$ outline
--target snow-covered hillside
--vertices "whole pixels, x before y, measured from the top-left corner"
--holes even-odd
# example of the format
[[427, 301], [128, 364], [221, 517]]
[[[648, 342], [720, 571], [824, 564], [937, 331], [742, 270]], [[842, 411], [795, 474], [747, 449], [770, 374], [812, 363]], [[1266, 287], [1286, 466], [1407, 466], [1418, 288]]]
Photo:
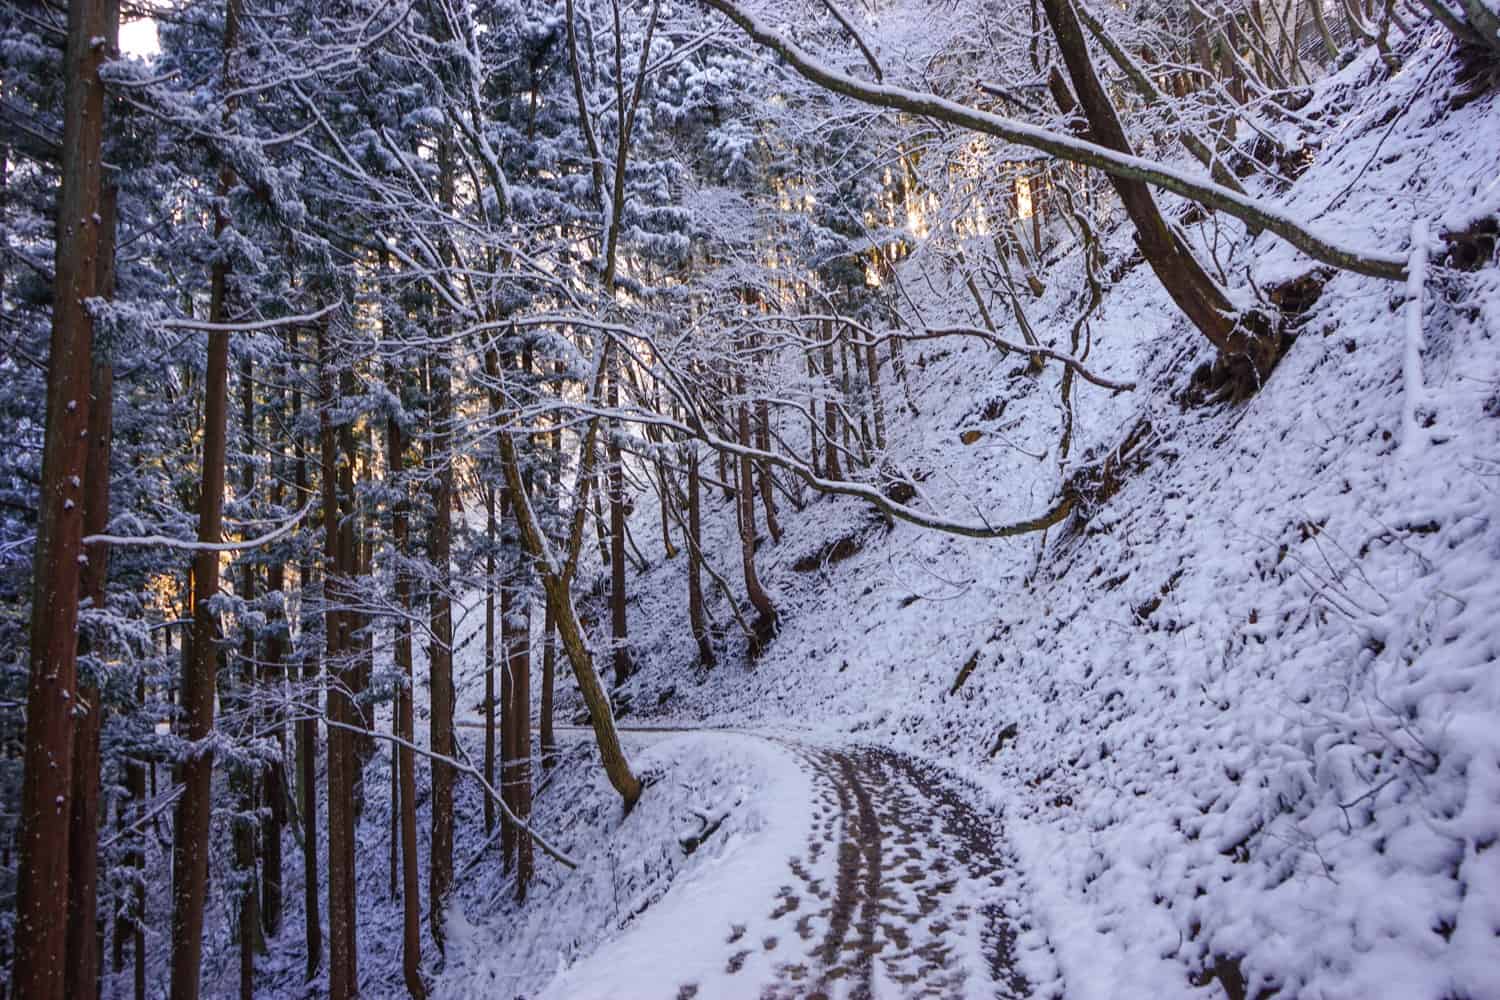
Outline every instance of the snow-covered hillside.
[[[1079, 384], [1075, 459], [1127, 449], [1106, 496], [1044, 537], [975, 542], [882, 521], [857, 502], [824, 498], [783, 514], [784, 540], [760, 545], [760, 571], [782, 609], [782, 632], [757, 661], [740, 654], [704, 672], [679, 610], [687, 598], [681, 562], [663, 559], [653, 508], [638, 511], [635, 536], [652, 560], [631, 608], [631, 637], [642, 672], [625, 687], [636, 715], [886, 744], [923, 754], [978, 781], [1005, 819], [1067, 996], [1498, 997], [1500, 980], [1500, 670], [1500, 267], [1464, 272], [1437, 266], [1425, 287], [1415, 374], [1407, 359], [1411, 306], [1404, 287], [1341, 273], [1328, 281], [1268, 385], [1246, 404], [1186, 405], [1193, 369], [1211, 358], [1144, 265], [1131, 268], [1108, 292], [1092, 324], [1091, 369], [1139, 388], [1119, 395]], [[1333, 124], [1286, 199], [1298, 214], [1359, 245], [1406, 254], [1418, 219], [1434, 234], [1465, 229], [1500, 210], [1500, 136], [1494, 95], [1468, 101], [1442, 34], [1433, 32], [1391, 76], [1373, 51], [1324, 83], [1303, 117]], [[1052, 499], [1060, 421], [1058, 370], [1036, 378], [983, 344], [908, 347], [910, 390], [889, 389], [891, 460], [921, 480], [921, 503], [972, 520], [1031, 515]], [[1085, 288], [1079, 255], [1061, 248], [1047, 262], [1045, 295], [1025, 306], [1044, 343], [1065, 346]], [[1314, 270], [1283, 243], [1239, 238], [1225, 225], [1223, 266], [1267, 286]], [[733, 506], [714, 493], [706, 515], [712, 564], [738, 579]], [[1110, 238], [1111, 260], [1128, 255], [1128, 232]], [[925, 292], [924, 308], [967, 299]]]

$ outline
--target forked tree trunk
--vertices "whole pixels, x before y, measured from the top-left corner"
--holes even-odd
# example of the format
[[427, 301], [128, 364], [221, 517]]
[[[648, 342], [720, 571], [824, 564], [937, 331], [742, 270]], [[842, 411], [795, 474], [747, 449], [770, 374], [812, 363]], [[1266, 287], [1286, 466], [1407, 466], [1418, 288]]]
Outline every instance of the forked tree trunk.
[[569, 581], [564, 567], [552, 558], [546, 537], [524, 491], [524, 482], [515, 448], [509, 436], [502, 432], [498, 437], [503, 471], [512, 493], [519, 531], [527, 550], [538, 565], [547, 597], [554, 607], [560, 639], [571, 664], [593, 728], [607, 776], [628, 810], [639, 799], [643, 785], [632, 771], [620, 745], [609, 699], [601, 683], [572, 599]]
[[[743, 567], [748, 597], [759, 614], [756, 630], [758, 644], [763, 645], [774, 631], [777, 617], [775, 607], [759, 581], [755, 562], [756, 522], [752, 459], [746, 454], [739, 457], [739, 516]], [[741, 398], [738, 404], [738, 435], [741, 445], [753, 447], [749, 414], [749, 404], [743, 399], [745, 382], [740, 375], [739, 384]]]
[[[1222, 288], [1209, 275], [1164, 219], [1147, 184], [1112, 174], [1110, 179], [1135, 229], [1138, 247], [1174, 302], [1226, 359], [1248, 361], [1256, 374], [1264, 377], [1274, 359], [1271, 344], [1248, 333], [1236, 324], [1235, 308]], [[1078, 100], [1089, 123], [1090, 138], [1100, 145], [1128, 155], [1132, 150], [1119, 119], [1094, 70], [1083, 31], [1070, 0], [1043, 0], [1043, 5], [1068, 71]]]
[[62, 182], [58, 205], [54, 304], [48, 368], [44, 442], [35, 549], [20, 828], [14, 982], [19, 997], [61, 1000], [65, 987], [69, 859], [69, 799], [71, 795], [77, 664], [77, 632], [85, 495], [93, 330], [85, 302], [95, 291], [100, 221], [101, 156], [104, 91], [98, 72], [106, 52], [91, 39], [110, 36], [107, 0], [73, 0], [68, 10], [62, 156]]

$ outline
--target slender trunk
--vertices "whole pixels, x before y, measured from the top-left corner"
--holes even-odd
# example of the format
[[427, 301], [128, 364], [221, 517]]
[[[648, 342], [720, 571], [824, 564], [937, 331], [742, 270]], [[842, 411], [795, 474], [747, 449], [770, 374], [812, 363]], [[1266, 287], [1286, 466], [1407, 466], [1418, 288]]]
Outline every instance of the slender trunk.
[[[133, 896], [131, 928], [133, 959], [133, 1000], [146, 1000], [146, 957], [144, 928], [147, 914], [145, 875], [145, 831], [138, 829], [129, 859], [130, 865], [137, 870]], [[135, 806], [132, 815], [137, 821], [143, 811], [147, 793], [147, 767], [133, 760], [127, 767], [127, 780], [130, 797]], [[137, 686], [137, 704], [144, 704], [145, 690], [143, 679]], [[170, 633], [168, 632], [168, 652], [170, 652]]]
[[61, 186], [58, 207], [54, 304], [48, 368], [44, 441], [35, 551], [22, 795], [13, 983], [19, 997], [60, 1000], [65, 990], [69, 864], [69, 801], [72, 779], [77, 661], [77, 628], [81, 566], [93, 335], [92, 322], [84, 302], [95, 293], [99, 244], [102, 129], [104, 93], [98, 70], [107, 53], [91, 39], [110, 35], [106, 0], [76, 0], [68, 5]]
[[[610, 608], [615, 684], [622, 685], [632, 672], [628, 635], [625, 540], [625, 506], [622, 455], [617, 436], [622, 432], [618, 419], [610, 419], [610, 433], [606, 442], [608, 463], [607, 476], [609, 495], [611, 570]], [[619, 368], [610, 373], [607, 394], [607, 405], [611, 411], [619, 409]]]
[[687, 446], [688, 486], [688, 536], [685, 543], [688, 553], [688, 597], [690, 626], [699, 649], [700, 661], [705, 668], [711, 668], [717, 663], [706, 619], [701, 581], [701, 493], [700, 458], [695, 444], [690, 442]]
[[[505, 718], [506, 752], [505, 782], [510, 798], [511, 810], [524, 822], [530, 814], [531, 798], [530, 737], [530, 599], [524, 564], [518, 557], [511, 579], [511, 609], [506, 619], [507, 673], [510, 678], [510, 705]], [[516, 849], [517, 900], [524, 902], [533, 870], [532, 839], [528, 836], [519, 836]]]
[[[782, 534], [777, 515], [774, 493], [773, 473], [769, 463], [763, 461], [758, 464], [758, 479], [762, 504], [765, 511], [767, 527], [773, 541], [780, 543]], [[769, 452], [771, 448], [769, 405], [765, 399], [758, 399], [756, 405], [755, 431], [756, 435], [756, 446], [762, 451]]]
[[871, 393], [876, 450], [883, 452], [886, 446], [885, 410], [881, 388], [878, 357], [875, 345], [872, 341], [865, 345], [864, 351], [868, 378]]
[[[254, 957], [258, 942], [259, 916], [258, 909], [259, 895], [256, 883], [256, 846], [258, 830], [252, 817], [256, 815], [255, 773], [249, 764], [238, 763], [230, 765], [229, 784], [235, 796], [237, 814], [232, 822], [234, 885], [232, 896], [238, 896], [237, 919], [241, 1000], [254, 1000]], [[233, 694], [240, 717], [237, 735], [242, 740], [253, 736], [254, 726], [252, 681], [255, 673], [255, 638], [247, 623], [241, 623], [241, 645], [235, 661]], [[248, 499], [254, 486], [253, 464], [250, 459], [253, 443], [254, 404], [252, 383], [253, 362], [248, 354], [241, 356], [239, 368], [243, 460], [238, 499]], [[255, 576], [252, 560], [242, 559], [238, 595], [246, 608], [254, 600]]]
[[829, 480], [840, 480], [844, 478], [840, 460], [838, 404], [835, 380], [832, 321], [824, 321], [820, 324], [823, 336], [822, 351], [822, 371], [825, 395], [824, 412], [823, 444], [826, 452], [825, 474]]
[[[514, 624], [511, 617], [515, 595], [513, 578], [508, 572], [500, 587], [499, 602], [500, 644], [502, 661], [499, 687], [500, 745], [500, 790], [502, 800], [509, 810], [514, 813], [512, 761], [514, 757], [513, 739], [515, 734], [513, 719], [514, 676], [511, 663]], [[517, 830], [509, 815], [501, 819], [501, 852], [503, 869], [509, 872], [516, 857]], [[510, 504], [509, 489], [501, 495], [501, 517]], [[492, 406], [498, 402], [492, 398]]]
[[591, 474], [594, 478], [594, 486], [592, 496], [596, 540], [600, 551], [601, 566], [608, 568], [611, 563], [609, 538], [601, 499], [607, 491], [604, 485], [604, 473], [602, 469], [596, 469]]
[[556, 632], [555, 615], [551, 602], [545, 603], [544, 624], [543, 670], [539, 709], [540, 713], [539, 732], [542, 767], [549, 769], [555, 765], [557, 752], [554, 728], [554, 702], [556, 655]]
[[662, 535], [665, 558], [672, 559], [676, 557], [678, 551], [672, 540], [669, 524], [670, 524], [672, 496], [665, 464], [657, 459], [654, 463], [660, 490], [660, 500], [659, 509]]
[[[264, 774], [263, 799], [268, 808], [260, 844], [261, 866], [261, 888], [260, 913], [262, 933], [267, 936], [276, 936], [281, 928], [283, 889], [282, 833], [287, 817], [285, 759], [286, 742], [284, 717], [279, 706], [284, 693], [287, 625], [285, 617], [285, 564], [278, 558], [267, 567], [266, 589], [273, 597], [268, 609], [268, 625], [265, 643], [265, 658], [261, 674], [261, 685], [267, 696], [268, 703], [261, 721], [274, 736], [278, 753]], [[278, 440], [272, 464], [270, 503], [274, 509], [284, 504], [285, 443]], [[286, 411], [286, 390], [283, 385], [276, 393], [275, 419], [285, 427]], [[288, 374], [284, 366], [280, 373], [283, 384]]]
[[[389, 766], [390, 774], [388, 819], [389, 847], [388, 870], [388, 898], [394, 903], [400, 896], [400, 824], [401, 796], [399, 778], [398, 744], [393, 740], [389, 748], [390, 755]], [[398, 710], [393, 703], [391, 719], [391, 735], [399, 740]]]
[[816, 348], [810, 347], [805, 350], [805, 357], [810, 391], [808, 396], [807, 407], [809, 442], [809, 467], [814, 470], [821, 469], [820, 433], [817, 412], [817, 393], [818, 371], [815, 359]]
[[[484, 647], [485, 669], [484, 723], [484, 752], [483, 771], [486, 784], [495, 788], [496, 737], [495, 671], [496, 653], [496, 604], [495, 583], [496, 565], [495, 552], [497, 530], [494, 487], [485, 485], [486, 523], [485, 630]], [[493, 830], [495, 819], [495, 804], [492, 797], [485, 795], [484, 810], [484, 827], [487, 835]]]
[[[213, 733], [217, 660], [217, 616], [209, 606], [219, 589], [219, 554], [203, 550], [194, 557], [194, 594], [191, 655], [183, 679], [181, 693], [187, 741], [195, 745], [181, 765], [182, 793], [176, 808], [176, 831], [173, 854], [173, 946], [171, 996], [175, 1000], [195, 1000], [199, 994], [203, 923], [209, 849], [210, 801], [213, 752], [205, 743]], [[227, 401], [228, 333], [209, 333], [205, 394], [202, 490], [199, 505], [199, 542], [221, 542]], [[227, 318], [225, 305], [227, 264], [216, 263], [212, 271], [210, 322], [223, 323]], [[238, 4], [230, 2], [231, 19], [226, 26], [226, 52], [237, 29]], [[219, 182], [221, 196], [228, 191], [233, 178], [226, 167]], [[215, 228], [222, 233], [227, 221], [220, 215]]]
[[[173, 855], [173, 953], [171, 994], [174, 1000], [194, 1000], [198, 995], [209, 844], [210, 792], [213, 753], [206, 742], [213, 733], [217, 661], [217, 617], [209, 605], [219, 589], [219, 555], [205, 550], [194, 557], [194, 592], [191, 651], [181, 685], [186, 741], [196, 745], [181, 764], [182, 793], [176, 808], [176, 831]], [[199, 542], [215, 544], [221, 542], [227, 398], [228, 333], [216, 332], [209, 334], [205, 399], [202, 492], [199, 504]], [[210, 322], [224, 322], [225, 267], [215, 264]]]
[[[763, 645], [774, 630], [777, 616], [774, 605], [758, 580], [755, 563], [756, 534], [755, 505], [755, 492], [753, 482], [753, 464], [748, 454], [739, 457], [739, 515], [743, 568], [748, 596], [759, 614], [756, 630], [759, 643]], [[738, 404], [738, 434], [740, 443], [749, 448], [752, 444], [748, 404], [743, 400], [744, 380], [742, 375], [739, 380], [741, 399]]]
[[[213, 731], [217, 661], [217, 616], [210, 607], [219, 590], [219, 554], [205, 549], [193, 558], [192, 650], [184, 673], [181, 693], [187, 742], [195, 745], [181, 765], [182, 793], [177, 805], [173, 853], [172, 1000], [197, 1000], [199, 990], [209, 843], [213, 752], [206, 744]], [[209, 333], [205, 385], [204, 434], [198, 539], [215, 544], [221, 541], [225, 464], [228, 356], [228, 333]], [[225, 323], [228, 265], [222, 258], [212, 265], [210, 295], [210, 323]], [[238, 42], [239, 0], [227, 0], [223, 44], [224, 78], [231, 81], [233, 54]], [[218, 194], [224, 200], [234, 182], [232, 170], [226, 165], [220, 171]], [[229, 222], [222, 209], [216, 212], [215, 236], [220, 239]], [[226, 120], [233, 110], [232, 102], [225, 109]]]

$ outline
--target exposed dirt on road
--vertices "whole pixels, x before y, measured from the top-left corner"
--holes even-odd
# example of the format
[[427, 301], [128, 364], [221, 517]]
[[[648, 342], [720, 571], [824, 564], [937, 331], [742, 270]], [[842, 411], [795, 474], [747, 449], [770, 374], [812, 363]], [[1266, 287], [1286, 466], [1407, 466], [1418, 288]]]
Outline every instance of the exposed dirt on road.
[[[1013, 965], [1017, 918], [1005, 908], [1003, 857], [997, 820], [974, 809], [950, 777], [911, 758], [880, 748], [828, 749], [789, 744], [812, 774], [817, 797], [805, 852], [788, 860], [787, 877], [769, 914], [774, 932], [748, 936], [744, 924], [725, 928], [725, 972], [737, 975], [757, 949], [771, 955], [794, 936], [804, 943], [785, 964], [773, 962], [774, 980], [759, 985], [758, 995], [769, 1000], [784, 998], [871, 1000], [889, 997], [1030, 997], [1029, 986]], [[703, 1000], [695, 983], [685, 983], [678, 992], [678, 1000]], [[746, 996], [756, 992], [757, 984], [747, 983]]]

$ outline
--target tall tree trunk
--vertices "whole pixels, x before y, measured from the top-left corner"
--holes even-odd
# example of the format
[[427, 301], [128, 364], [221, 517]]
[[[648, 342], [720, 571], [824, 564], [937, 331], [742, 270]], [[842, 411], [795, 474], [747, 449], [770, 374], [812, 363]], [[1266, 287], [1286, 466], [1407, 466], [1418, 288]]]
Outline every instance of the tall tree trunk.
[[[510, 813], [514, 814], [513, 764], [514, 750], [513, 743], [515, 732], [513, 720], [514, 678], [511, 661], [514, 624], [511, 619], [515, 596], [514, 581], [511, 572], [507, 570], [501, 583], [499, 597], [499, 622], [501, 667], [499, 688], [500, 746], [500, 797]], [[510, 815], [501, 818], [501, 853], [503, 870], [510, 871], [516, 856], [517, 830]], [[501, 493], [500, 514], [502, 519], [510, 502], [509, 489]], [[492, 405], [498, 409], [498, 399], [492, 395]]]
[[[213, 753], [206, 743], [213, 731], [218, 650], [217, 617], [209, 605], [219, 589], [219, 554], [205, 549], [194, 557], [192, 644], [181, 687], [186, 740], [194, 745], [180, 767], [183, 791], [177, 805], [173, 863], [173, 935], [172, 1000], [194, 1000], [198, 995], [209, 844], [210, 792]], [[227, 399], [228, 334], [224, 332], [209, 333], [205, 395], [203, 461], [198, 540], [212, 545], [221, 542]], [[227, 276], [225, 265], [215, 264], [212, 282], [210, 322], [225, 323], [224, 295]]]
[[[415, 795], [415, 768], [412, 748], [414, 723], [413, 698], [413, 667], [411, 625], [407, 617], [411, 604], [411, 578], [404, 562], [408, 554], [408, 504], [403, 472], [406, 442], [399, 419], [393, 414], [387, 418], [387, 472], [398, 494], [392, 512], [392, 539], [398, 563], [394, 584], [398, 613], [395, 619], [394, 658], [400, 684], [395, 709], [396, 733], [402, 743], [396, 745], [400, 808], [400, 829], [402, 864], [403, 930], [402, 960], [405, 983], [413, 1000], [425, 1000], [426, 989], [421, 973], [419, 860], [417, 854], [417, 829]], [[398, 381], [393, 367], [386, 370], [393, 392], [400, 398]]]
[[[259, 916], [258, 909], [259, 895], [256, 883], [257, 827], [252, 819], [257, 809], [255, 773], [248, 764], [235, 764], [230, 767], [230, 784], [235, 793], [237, 814], [232, 821], [235, 879], [233, 893], [238, 895], [238, 931], [241, 1000], [254, 1000], [254, 957], [258, 942]], [[241, 716], [238, 734], [242, 740], [251, 737], [255, 727], [253, 680], [255, 675], [255, 637], [247, 625], [242, 623], [241, 644], [235, 669], [235, 693]], [[254, 433], [253, 362], [246, 353], [240, 358], [239, 370], [243, 451], [239, 500], [244, 501], [250, 497], [254, 487], [253, 453]], [[255, 572], [252, 560], [245, 557], [240, 568], [239, 596], [247, 608], [255, 597]]]
[[[199, 992], [211, 809], [212, 750], [205, 744], [213, 732], [217, 662], [217, 616], [210, 607], [219, 590], [219, 553], [201, 549], [193, 559], [192, 643], [181, 690], [187, 741], [195, 745], [181, 767], [182, 793], [177, 805], [173, 853], [172, 1000], [196, 1000]], [[212, 544], [221, 542], [225, 468], [228, 358], [228, 333], [219, 330], [208, 335], [203, 431], [202, 488], [199, 504], [199, 541]], [[240, 0], [226, 0], [222, 71], [227, 85], [233, 80], [233, 57], [238, 41]], [[210, 323], [226, 322], [228, 263], [220, 258], [211, 270]], [[220, 171], [217, 192], [223, 204], [235, 178], [227, 163]], [[221, 239], [229, 221], [222, 208], [216, 211], [215, 236]], [[235, 108], [232, 99], [225, 107], [226, 121]]]
[[[205, 550], [194, 556], [194, 593], [191, 656], [181, 684], [187, 742], [195, 744], [181, 768], [183, 791], [176, 807], [176, 830], [173, 854], [173, 946], [171, 996], [175, 1000], [195, 1000], [199, 996], [204, 907], [208, 864], [213, 752], [205, 743], [213, 733], [217, 663], [217, 617], [210, 604], [219, 591], [219, 553]], [[221, 542], [226, 442], [228, 333], [220, 331], [209, 333], [205, 393], [202, 489], [199, 505], [199, 542], [214, 544]], [[216, 262], [211, 277], [210, 323], [226, 322], [227, 263]], [[238, 33], [238, 2], [229, 0], [225, 33], [226, 64]], [[220, 197], [226, 196], [234, 178], [226, 166], [219, 180]], [[220, 213], [215, 230], [221, 235], [228, 222]]]
[[[276, 758], [265, 771], [263, 793], [267, 814], [261, 837], [260, 919], [263, 935], [275, 937], [281, 929], [283, 902], [282, 832], [287, 818], [285, 757], [286, 747], [285, 721], [280, 706], [285, 690], [285, 672], [288, 628], [285, 613], [285, 563], [281, 558], [271, 560], [266, 572], [266, 591], [272, 597], [267, 611], [268, 625], [265, 642], [265, 659], [261, 669], [261, 685], [268, 703], [261, 715], [263, 723], [274, 736], [277, 746]], [[286, 461], [284, 441], [278, 435], [272, 456], [270, 505], [279, 509], [284, 503], [284, 481]], [[287, 418], [285, 381], [289, 371], [283, 366], [280, 372], [282, 386], [276, 390], [275, 421], [283, 427]]]
[[[506, 590], [510, 593], [509, 612], [504, 620], [509, 702], [504, 724], [506, 755], [504, 778], [511, 809], [523, 823], [529, 816], [531, 799], [530, 752], [530, 591], [524, 561], [517, 554]], [[524, 902], [533, 868], [532, 838], [520, 834], [516, 847], [516, 900]]]
[[327, 742], [329, 977], [329, 996], [335, 1000], [346, 1000], [357, 994], [357, 958], [355, 950], [354, 900], [356, 889], [354, 870], [353, 735], [347, 727], [356, 724], [349, 692], [350, 614], [344, 607], [353, 567], [350, 533], [344, 529], [342, 513], [352, 513], [352, 504], [340, 502], [340, 494], [352, 491], [352, 469], [340, 462], [332, 411], [335, 400], [335, 386], [326, 323], [319, 328], [318, 355], [320, 375], [320, 433], [325, 559], [324, 588], [325, 612], [325, 646], [328, 676], [326, 712], [329, 722]]
[[[318, 651], [303, 640], [301, 682], [307, 703], [302, 708], [295, 729], [302, 826], [304, 936], [306, 948], [305, 978], [310, 981], [316, 976], [322, 957], [322, 930], [319, 901], [317, 756], [318, 736], [316, 679], [319, 671]], [[299, 566], [299, 585], [304, 597], [299, 631], [304, 638], [317, 634], [315, 618], [305, 597], [310, 591], [314, 577], [313, 554], [305, 552]], [[300, 502], [308, 502], [312, 492], [306, 441], [300, 433], [294, 437], [294, 470], [296, 490]], [[302, 409], [302, 395], [299, 378], [292, 383], [292, 426], [299, 426]], [[288, 334], [289, 351], [294, 358], [298, 355], [298, 333], [294, 327]]]
[[707, 626], [701, 582], [702, 555], [701, 544], [701, 490], [700, 459], [695, 442], [689, 442], [686, 446], [688, 473], [688, 530], [685, 544], [688, 551], [688, 599], [690, 626], [699, 649], [700, 661], [705, 668], [712, 668], [716, 662], [711, 636]]
[[[66, 992], [71, 999], [98, 1000], [102, 957], [96, 945], [103, 931], [98, 921], [98, 837], [100, 818], [100, 739], [103, 707], [96, 678], [80, 678], [79, 700], [86, 709], [75, 730], [69, 839], [69, 899]], [[92, 371], [84, 501], [85, 535], [103, 534], [107, 529], [110, 500], [110, 461], [112, 442], [113, 368], [107, 344], [101, 346]], [[101, 193], [96, 295], [106, 299], [113, 298], [117, 189], [106, 183]], [[97, 612], [105, 607], [109, 546], [103, 542], [88, 545], [81, 583], [82, 595]], [[80, 637], [80, 652], [90, 652], [102, 660], [102, 641], [84, 631]], [[118, 29], [118, 9], [108, 17], [108, 23]], [[118, 41], [112, 37], [106, 45], [112, 53]]]
[[44, 440], [35, 552], [20, 830], [14, 982], [19, 997], [61, 1000], [65, 989], [69, 863], [69, 805], [72, 781], [77, 671], [77, 628], [81, 567], [93, 341], [93, 325], [85, 303], [95, 293], [100, 232], [101, 153], [104, 92], [98, 70], [108, 52], [91, 40], [111, 36], [108, 0], [73, 0], [68, 7], [61, 183], [56, 233], [54, 303], [48, 368]]
[[[484, 658], [485, 666], [484, 727], [484, 750], [483, 771], [486, 784], [495, 788], [496, 740], [496, 705], [495, 674], [496, 652], [496, 568], [495, 547], [497, 543], [497, 527], [494, 486], [486, 484], [484, 494], [486, 508], [485, 611]], [[493, 830], [495, 819], [495, 804], [492, 796], [485, 796], [484, 809], [484, 827], [487, 835]]]
[[445, 948], [443, 912], [453, 873], [453, 768], [445, 762], [454, 754], [451, 590], [450, 579], [453, 472], [451, 446], [452, 396], [447, 352], [443, 350], [432, 358], [432, 434], [429, 460], [436, 468], [431, 472], [433, 515], [429, 536], [429, 558], [432, 564], [433, 580], [430, 604], [430, 639], [429, 654], [431, 699], [430, 742], [432, 753], [431, 836], [429, 875], [429, 928], [440, 952]]
[[[147, 903], [145, 879], [145, 830], [138, 830], [128, 861], [136, 871], [130, 927], [133, 956], [133, 1000], [146, 1000], [146, 956], [144, 927], [147, 914]], [[127, 766], [127, 780], [130, 797], [135, 806], [131, 817], [138, 822], [143, 813], [147, 792], [147, 766], [137, 761], [131, 761]], [[137, 685], [137, 704], [143, 704], [145, 699], [144, 679]], [[168, 640], [167, 649], [170, 654], [170, 631], [165, 630]]]

